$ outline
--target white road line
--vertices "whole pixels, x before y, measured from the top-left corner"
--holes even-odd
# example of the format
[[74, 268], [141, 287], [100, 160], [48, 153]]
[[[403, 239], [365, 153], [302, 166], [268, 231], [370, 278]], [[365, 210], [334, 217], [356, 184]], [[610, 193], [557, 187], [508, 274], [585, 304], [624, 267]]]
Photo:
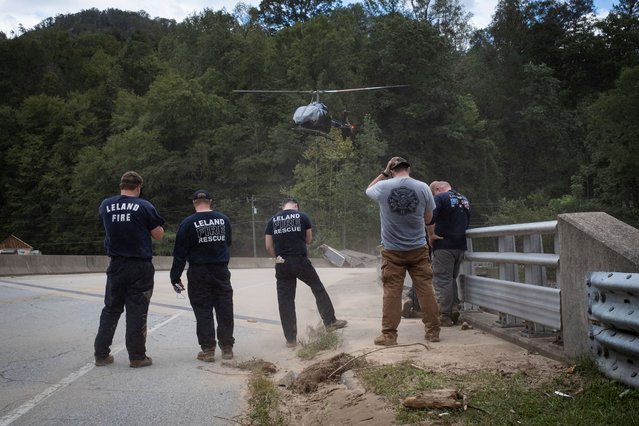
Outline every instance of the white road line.
[[[55, 384], [46, 389], [42, 392], [20, 406], [7, 415], [0, 419], [0, 426], [7, 426], [9, 425], [34, 408], [40, 403], [56, 392], [66, 387], [93, 369], [95, 366], [94, 361], [85, 365], [79, 369], [73, 372]], [[180, 316], [183, 313], [178, 313], [156, 325], [147, 331], [148, 334], [152, 333]], [[116, 354], [125, 348], [123, 346], [117, 346], [111, 354]]]

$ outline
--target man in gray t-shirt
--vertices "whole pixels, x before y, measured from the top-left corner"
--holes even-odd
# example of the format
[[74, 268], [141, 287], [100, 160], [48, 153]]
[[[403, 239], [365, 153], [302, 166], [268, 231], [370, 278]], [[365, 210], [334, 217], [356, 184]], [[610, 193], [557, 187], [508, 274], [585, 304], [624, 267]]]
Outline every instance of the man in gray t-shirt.
[[430, 222], [435, 205], [432, 194], [427, 184], [410, 177], [410, 164], [403, 157], [393, 157], [389, 161], [384, 171], [371, 182], [366, 190], [366, 195], [377, 201], [380, 207], [382, 250], [381, 274], [384, 292], [383, 299], [382, 334], [375, 339], [375, 344], [386, 346], [397, 344], [397, 328], [401, 320], [401, 308], [402, 292], [406, 271], [410, 274], [422, 311], [422, 321], [425, 325], [426, 339], [432, 342], [439, 342], [439, 313], [432, 283], [433, 275], [426, 242], [426, 224]]

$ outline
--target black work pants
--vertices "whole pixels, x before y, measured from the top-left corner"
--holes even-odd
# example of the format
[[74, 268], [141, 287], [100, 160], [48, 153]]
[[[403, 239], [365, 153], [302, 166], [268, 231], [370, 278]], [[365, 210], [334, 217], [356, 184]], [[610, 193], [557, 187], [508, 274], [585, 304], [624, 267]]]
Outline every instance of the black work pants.
[[124, 258], [112, 258], [106, 271], [107, 277], [104, 303], [104, 307], [101, 313], [99, 327], [94, 343], [95, 357], [106, 358], [110, 354], [110, 349], [120, 316], [126, 308], [126, 346], [130, 360], [143, 360], [146, 356], [146, 338], [148, 309], [154, 286], [154, 267], [151, 260], [147, 260]]
[[187, 272], [189, 300], [196, 318], [196, 332], [199, 344], [204, 351], [216, 347], [216, 332], [213, 311], [217, 320], [217, 337], [220, 347], [232, 347], [235, 341], [233, 335], [234, 326], [233, 309], [233, 291], [230, 280], [230, 272], [226, 263], [212, 263], [214, 264], [189, 265]]
[[335, 312], [330, 298], [316, 271], [308, 257], [304, 256], [291, 256], [285, 258], [285, 263], [276, 263], [275, 267], [276, 273], [277, 290], [279, 310], [280, 317], [284, 335], [287, 341], [295, 341], [297, 337], [297, 328], [295, 304], [297, 278], [310, 287], [316, 301], [316, 304], [324, 325], [329, 325], [336, 321]]

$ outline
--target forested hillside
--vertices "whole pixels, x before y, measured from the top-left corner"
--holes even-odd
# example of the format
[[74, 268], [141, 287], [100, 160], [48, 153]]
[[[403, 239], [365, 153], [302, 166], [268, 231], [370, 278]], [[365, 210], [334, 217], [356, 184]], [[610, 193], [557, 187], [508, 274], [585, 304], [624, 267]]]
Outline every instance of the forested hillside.
[[[228, 214], [234, 226], [233, 256], [267, 255], [263, 248], [263, 226], [285, 195], [295, 195], [314, 221], [315, 243], [373, 253], [379, 240], [378, 208], [363, 192], [393, 154], [410, 160], [413, 176], [424, 181], [447, 180], [470, 199], [474, 209], [473, 226], [554, 219], [559, 212], [602, 210], [637, 227], [639, 220], [639, 1], [620, 0], [608, 17], [596, 20], [591, 0], [501, 0], [487, 29], [473, 29], [459, 0], [403, 2], [372, 0], [346, 6], [332, 0], [316, 0], [301, 8], [294, 2], [263, 1], [257, 9], [240, 4], [232, 12], [205, 10], [181, 22], [117, 10], [86, 10], [77, 14], [55, 16], [11, 39], [0, 32], [0, 240], [12, 233], [46, 254], [102, 254], [103, 230], [96, 211], [102, 198], [117, 193], [121, 173], [135, 169], [145, 178], [144, 194], [167, 220], [168, 238], [156, 246], [156, 254], [170, 254], [178, 222], [193, 210], [188, 196], [199, 187], [211, 190], [216, 208]], [[322, 100], [337, 117], [345, 110], [358, 129], [354, 137], [344, 139], [335, 131], [333, 141], [291, 131], [293, 110], [311, 100], [307, 95], [234, 93], [235, 89], [299, 90], [352, 88], [383, 85], [410, 85], [406, 88], [322, 95]]]

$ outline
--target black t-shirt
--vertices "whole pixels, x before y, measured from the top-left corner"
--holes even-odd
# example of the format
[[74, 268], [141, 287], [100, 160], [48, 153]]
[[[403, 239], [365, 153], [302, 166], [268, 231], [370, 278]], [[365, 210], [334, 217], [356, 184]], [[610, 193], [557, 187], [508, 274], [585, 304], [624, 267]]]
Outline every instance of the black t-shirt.
[[444, 238], [440, 240], [435, 240], [433, 250], [442, 249], [454, 249], [467, 250], [467, 245], [465, 233], [469, 225], [470, 213], [470, 204], [467, 198], [454, 190], [440, 193], [434, 196], [436, 207], [433, 213], [433, 219], [431, 223], [435, 223], [435, 234]]
[[307, 256], [306, 235], [306, 231], [312, 228], [311, 222], [307, 214], [293, 209], [288, 209], [278, 213], [271, 218], [267, 224], [265, 234], [273, 236], [274, 246], [276, 256], [283, 256], [287, 255], [298, 256]]
[[229, 262], [230, 254], [228, 249], [232, 242], [232, 230], [229, 218], [221, 212], [212, 211], [197, 212], [189, 216], [182, 221], [177, 232], [173, 254], [174, 258], [170, 275], [172, 283], [177, 282], [181, 275], [187, 260], [190, 265], [199, 264], [224, 263]]
[[164, 224], [164, 220], [149, 201], [137, 197], [122, 195], [116, 195], [103, 200], [99, 208], [99, 215], [103, 222], [106, 234], [104, 243], [106, 254], [111, 257], [152, 258], [152, 244], [150, 231]]

